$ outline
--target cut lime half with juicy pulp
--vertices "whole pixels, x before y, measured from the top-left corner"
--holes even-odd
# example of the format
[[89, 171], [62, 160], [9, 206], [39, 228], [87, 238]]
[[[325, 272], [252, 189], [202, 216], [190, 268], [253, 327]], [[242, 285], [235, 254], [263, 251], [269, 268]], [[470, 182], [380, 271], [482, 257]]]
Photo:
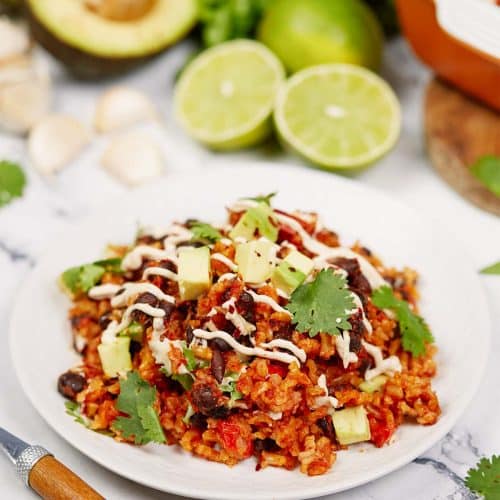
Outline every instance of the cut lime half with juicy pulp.
[[389, 85], [374, 73], [361, 67], [344, 64], [329, 64], [311, 67], [294, 74], [279, 91], [275, 106], [275, 122], [279, 133], [283, 140], [295, 150], [317, 165], [332, 169], [354, 169], [366, 166], [386, 154], [396, 143], [400, 130], [400, 110], [398, 100]]
[[176, 87], [174, 100], [176, 117], [191, 136], [215, 149], [234, 149], [250, 146], [260, 141], [271, 132], [270, 120], [277, 91], [284, 81], [285, 71], [277, 57], [262, 44], [249, 40], [238, 40], [225, 43], [205, 51], [190, 63], [181, 76]]

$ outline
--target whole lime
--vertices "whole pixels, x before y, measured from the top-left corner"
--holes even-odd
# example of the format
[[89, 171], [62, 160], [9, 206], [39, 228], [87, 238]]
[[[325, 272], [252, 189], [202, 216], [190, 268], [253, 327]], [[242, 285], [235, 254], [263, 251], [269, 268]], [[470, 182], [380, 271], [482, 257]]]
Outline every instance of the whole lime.
[[271, 49], [282, 61], [289, 71], [294, 72], [306, 67], [326, 63], [347, 63], [364, 66], [376, 71], [381, 63], [383, 39], [381, 26], [371, 10], [360, 0], [274, 0], [259, 23], [257, 38]]

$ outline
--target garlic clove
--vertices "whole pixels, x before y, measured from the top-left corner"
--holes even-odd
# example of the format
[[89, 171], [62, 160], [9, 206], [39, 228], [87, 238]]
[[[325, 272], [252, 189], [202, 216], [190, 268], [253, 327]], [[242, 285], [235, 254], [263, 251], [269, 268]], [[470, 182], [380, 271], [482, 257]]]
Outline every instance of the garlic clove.
[[70, 116], [59, 114], [53, 114], [45, 117], [37, 124], [33, 128], [30, 133], [28, 140], [28, 149], [31, 161], [34, 167], [43, 174], [48, 175], [52, 174], [60, 170], [75, 158], [81, 151], [90, 138], [88, 132], [83, 124]]
[[105, 133], [132, 125], [141, 122], [153, 120], [157, 118], [157, 113], [150, 99], [144, 94], [134, 89], [126, 87], [117, 86], [111, 88], [102, 94], [97, 102], [94, 120], [95, 127], [98, 132]]
[[161, 150], [158, 145], [143, 133], [137, 132], [130, 132], [117, 137], [109, 144], [102, 157], [101, 162], [102, 167], [121, 182], [130, 186], [135, 186], [143, 183], [162, 174], [164, 170], [164, 158]]
[[0, 65], [0, 127], [11, 132], [23, 134], [29, 131], [34, 124], [47, 114], [51, 104], [51, 84], [48, 66], [45, 61], [28, 56], [21, 56], [6, 63]]
[[5, 17], [0, 17], [0, 62], [8, 61], [9, 60], [28, 51], [31, 45], [30, 38], [26, 29]]

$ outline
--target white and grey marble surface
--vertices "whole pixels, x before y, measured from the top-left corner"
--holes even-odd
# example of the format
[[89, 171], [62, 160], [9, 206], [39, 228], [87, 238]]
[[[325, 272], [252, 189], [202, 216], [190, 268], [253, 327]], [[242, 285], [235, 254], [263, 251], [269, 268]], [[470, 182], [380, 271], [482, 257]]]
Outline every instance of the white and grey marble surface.
[[[31, 169], [27, 159], [25, 141], [0, 134], [0, 158], [20, 159], [26, 171], [29, 183], [23, 198], [0, 210], [0, 402], [0, 424], [28, 441], [46, 446], [61, 460], [90, 481], [92, 485], [109, 499], [175, 499], [179, 498], [141, 487], [102, 468], [71, 447], [45, 423], [30, 404], [15, 377], [9, 354], [7, 335], [9, 314], [16, 297], [16, 292], [46, 246], [55, 236], [109, 197], [127, 193], [127, 189], [121, 186], [98, 167], [98, 160], [107, 139], [98, 138], [80, 159], [52, 179], [41, 178]], [[471, 266], [479, 268], [500, 259], [500, 219], [480, 211], [462, 200], [437, 177], [425, 155], [422, 130], [422, 96], [429, 74], [413, 57], [404, 42], [398, 41], [387, 49], [384, 73], [396, 90], [402, 103], [403, 115], [402, 137], [396, 149], [375, 167], [358, 176], [359, 182], [375, 187], [419, 210], [429, 218], [441, 220], [454, 232], [469, 254]], [[334, 496], [336, 500], [462, 499], [473, 497], [463, 485], [465, 472], [482, 456], [500, 452], [500, 362], [500, 277], [480, 277], [487, 291], [493, 326], [492, 349], [481, 386], [467, 410], [450, 433], [426, 453], [402, 469], [372, 483]], [[164, 118], [163, 124], [143, 127], [161, 142], [168, 164], [165, 176], [186, 171], [193, 163], [209, 169], [208, 160], [217, 160], [216, 155], [205, 150], [186, 137], [173, 121], [171, 115], [173, 78], [191, 48], [186, 42], [139, 71], [118, 80], [144, 90], [154, 99]], [[56, 109], [76, 116], [90, 124], [96, 96], [111, 82], [100, 84], [79, 83], [71, 80], [51, 61], [54, 68], [56, 93], [54, 105]], [[15, 477], [11, 464], [0, 455], [0, 498], [7, 500], [36, 498]], [[299, 168], [300, 160], [283, 154], [276, 147], [266, 146], [255, 151], [226, 155], [232, 158], [274, 159], [291, 163], [290, 169]], [[457, 370], [475, 370], [474, 360], [470, 359], [470, 366], [456, 367]], [[203, 182], [202, 178], [193, 176], [193, 182]]]

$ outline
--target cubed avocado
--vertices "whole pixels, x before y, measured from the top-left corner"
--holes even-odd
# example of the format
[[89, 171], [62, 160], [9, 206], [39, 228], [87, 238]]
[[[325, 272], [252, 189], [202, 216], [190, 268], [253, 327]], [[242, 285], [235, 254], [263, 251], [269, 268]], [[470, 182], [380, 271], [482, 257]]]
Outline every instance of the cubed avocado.
[[372, 393], [377, 391], [381, 389], [385, 384], [388, 378], [387, 376], [383, 375], [379, 375], [370, 380], [362, 382], [359, 386], [360, 390], [366, 393]]
[[241, 217], [239, 221], [231, 231], [229, 235], [233, 240], [237, 238], [243, 238], [250, 241], [254, 236], [257, 229], [259, 234], [273, 242], [277, 241], [278, 233], [278, 228], [275, 215], [270, 206], [264, 203], [260, 203], [260, 204], [247, 210]]
[[178, 271], [178, 281], [181, 300], [193, 300], [197, 298], [211, 286], [210, 261], [210, 251], [208, 247], [192, 248], [194, 247], [187, 247], [179, 249]]
[[98, 351], [104, 373], [108, 377], [115, 377], [132, 369], [132, 366], [130, 352], [130, 337], [117, 337], [113, 342], [105, 344], [101, 343], [98, 347]]
[[344, 408], [343, 410], [335, 411], [332, 416], [333, 423], [337, 439], [341, 445], [346, 445], [370, 440], [371, 436], [370, 427], [365, 408], [362, 406]]
[[303, 282], [314, 266], [313, 261], [301, 253], [295, 250], [293, 250], [280, 264], [275, 270], [271, 279], [274, 286], [282, 290], [288, 294], [290, 294]]
[[238, 245], [236, 251], [235, 260], [238, 265], [240, 274], [245, 282], [254, 283], [259, 283], [270, 278], [274, 269], [274, 244], [270, 241], [263, 238]]

